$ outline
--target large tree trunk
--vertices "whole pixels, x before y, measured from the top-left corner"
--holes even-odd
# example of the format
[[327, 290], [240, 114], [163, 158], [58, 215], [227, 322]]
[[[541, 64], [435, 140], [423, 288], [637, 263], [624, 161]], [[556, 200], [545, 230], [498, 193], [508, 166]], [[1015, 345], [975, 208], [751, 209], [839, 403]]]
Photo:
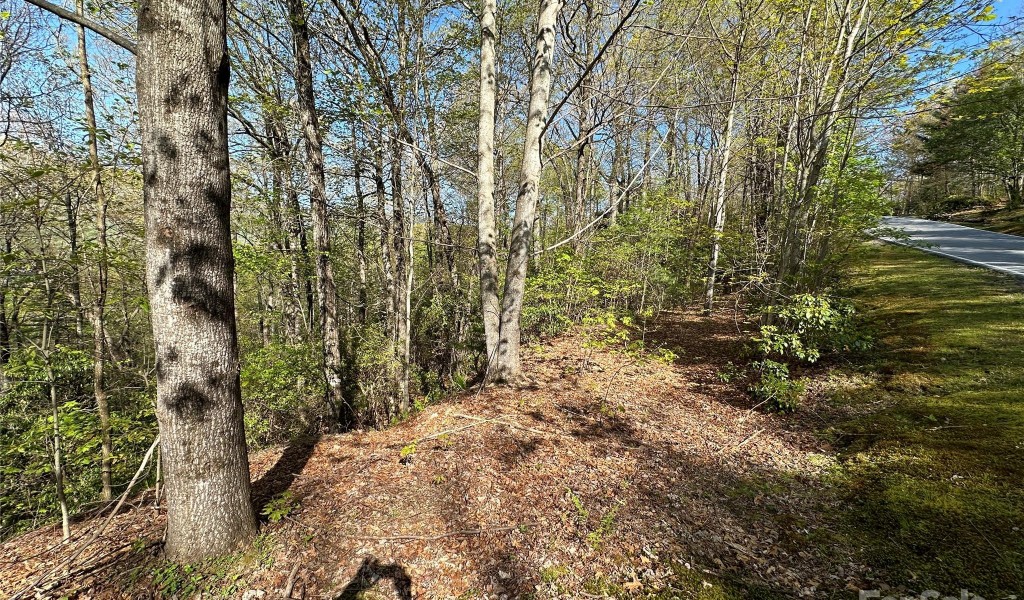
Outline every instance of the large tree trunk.
[[512, 382], [521, 376], [520, 344], [521, 340], [521, 318], [528, 264], [532, 243], [532, 234], [539, 192], [539, 183], [541, 172], [541, 140], [546, 124], [552, 75], [551, 70], [555, 39], [555, 27], [561, 4], [561, 0], [540, 0], [535, 51], [531, 76], [531, 91], [520, 183], [506, 273], [499, 338], [494, 375], [496, 380]]
[[137, 83], [142, 149], [146, 237], [146, 275], [157, 361], [157, 414], [161, 435], [161, 453], [167, 497], [166, 554], [172, 561], [191, 562], [233, 551], [256, 535], [256, 521], [250, 497], [249, 469], [240, 390], [230, 225], [231, 196], [227, 126], [229, 63], [226, 45], [225, 0], [142, 0], [139, 5]]
[[495, 56], [496, 26], [495, 22], [496, 0], [483, 0], [481, 19], [480, 98], [480, 111], [478, 133], [478, 246], [480, 277], [480, 298], [485, 337], [488, 368], [494, 359], [498, 341], [500, 322], [500, 307], [498, 295], [498, 271], [496, 241], [494, 150], [495, 110], [496, 104], [496, 60]]
[[[107, 203], [102, 183], [102, 172], [99, 159], [97, 133], [93, 94], [84, 27], [78, 26], [78, 47], [80, 75], [84, 97], [84, 104], [92, 178], [92, 186], [96, 200], [95, 222], [97, 239], [97, 291], [93, 312], [93, 391], [100, 423], [101, 453], [101, 498], [108, 502], [112, 497], [111, 479], [112, 463], [112, 450], [109, 403], [104, 385], [104, 372], [106, 347], [105, 316], [108, 276], [108, 268], [106, 219]], [[84, 17], [84, 0], [76, 0], [76, 10], [79, 15]]]
[[337, 292], [331, 260], [331, 242], [328, 213], [322, 136], [319, 127], [314, 95], [309, 35], [303, 0], [288, 0], [289, 23], [292, 29], [296, 67], [296, 83], [299, 111], [306, 148], [310, 185], [310, 202], [316, 259], [315, 264], [323, 346], [325, 378], [327, 382], [329, 404], [338, 423], [344, 426], [350, 425], [353, 417], [352, 410], [344, 396], [342, 385], [342, 360], [340, 327], [337, 311]]

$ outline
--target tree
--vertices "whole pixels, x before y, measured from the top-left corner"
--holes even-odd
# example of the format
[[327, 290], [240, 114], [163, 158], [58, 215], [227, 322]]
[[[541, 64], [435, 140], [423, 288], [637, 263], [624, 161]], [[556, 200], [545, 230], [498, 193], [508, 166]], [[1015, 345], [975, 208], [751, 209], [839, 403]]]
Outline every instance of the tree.
[[966, 175], [979, 174], [996, 178], [1004, 186], [1009, 208], [1018, 208], [1024, 204], [1022, 193], [1024, 186], [1024, 74], [1012, 62], [1004, 61], [987, 61], [976, 73], [962, 79], [932, 118], [923, 124], [924, 146], [930, 165], [950, 167]]
[[477, 150], [478, 160], [477, 176], [478, 182], [478, 242], [481, 312], [485, 335], [485, 351], [489, 366], [493, 359], [498, 344], [501, 311], [498, 293], [497, 236], [495, 217], [494, 182], [494, 142], [496, 91], [496, 74], [495, 43], [497, 34], [495, 20], [496, 0], [483, 0], [480, 20], [481, 34], [480, 67], [480, 109]]
[[288, 0], [288, 17], [292, 32], [295, 61], [295, 74], [299, 111], [302, 124], [311, 189], [310, 198], [315, 254], [315, 264], [322, 335], [324, 369], [330, 405], [337, 421], [346, 426], [350, 423], [352, 416], [342, 389], [341, 335], [337, 307], [337, 290], [331, 258], [331, 239], [327, 201], [322, 140], [315, 100], [308, 28], [303, 0]]
[[[89, 150], [89, 160], [96, 206], [95, 224], [97, 239], [97, 291], [93, 312], [93, 391], [100, 423], [101, 451], [101, 498], [109, 501], [111, 497], [112, 450], [109, 403], [104, 383], [104, 369], [106, 350], [105, 314], [108, 280], [107, 216], [107, 201], [102, 182], [102, 168], [99, 157], [97, 125], [86, 39], [85, 27], [77, 25], [78, 37], [79, 75], [83, 90], [85, 118]], [[84, 0], [76, 0], [77, 15], [84, 16]]]
[[560, 0], [541, 0], [538, 11], [537, 31], [530, 80], [530, 93], [522, 165], [503, 294], [498, 347], [496, 353], [495, 380], [513, 382], [521, 376], [521, 321], [527, 272], [532, 244], [541, 172], [541, 147], [542, 137], [547, 125], [547, 115], [552, 75], [551, 70], [554, 51], [556, 21], [562, 5]]
[[139, 8], [136, 80], [141, 131], [146, 233], [146, 272], [157, 361], [157, 413], [161, 434], [161, 457], [166, 484], [168, 517], [166, 551], [170, 559], [188, 562], [232, 551], [255, 535], [256, 521], [250, 497], [250, 481], [241, 402], [233, 281], [233, 261], [230, 228], [231, 191], [227, 141], [227, 99], [230, 70], [226, 44], [226, 2], [222, 0], [143, 0]]

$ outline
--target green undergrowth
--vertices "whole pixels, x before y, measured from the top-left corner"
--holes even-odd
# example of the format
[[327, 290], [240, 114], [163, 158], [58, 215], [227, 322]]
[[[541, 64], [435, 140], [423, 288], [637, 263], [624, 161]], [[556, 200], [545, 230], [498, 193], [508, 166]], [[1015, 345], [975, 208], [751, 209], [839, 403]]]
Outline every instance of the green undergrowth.
[[879, 343], [874, 350], [854, 359], [856, 375], [870, 374], [874, 384], [836, 392], [831, 402], [859, 416], [840, 421], [827, 432], [839, 449], [844, 466], [838, 478], [845, 489], [844, 510], [838, 524], [840, 537], [859, 551], [879, 583], [919, 591], [931, 589], [954, 595], [962, 588], [989, 598], [1024, 592], [1024, 399], [1024, 289], [1018, 281], [986, 271], [967, 267], [910, 249], [882, 246], [871, 251], [853, 279], [851, 291]]
[[249, 547], [242, 551], [199, 563], [180, 564], [150, 555], [141, 543], [127, 562], [131, 564], [122, 575], [121, 582], [124, 592], [145, 588], [158, 598], [238, 598], [247, 589], [246, 577], [254, 572], [270, 568], [274, 562], [272, 555], [275, 540], [269, 533], [263, 533], [257, 537]]

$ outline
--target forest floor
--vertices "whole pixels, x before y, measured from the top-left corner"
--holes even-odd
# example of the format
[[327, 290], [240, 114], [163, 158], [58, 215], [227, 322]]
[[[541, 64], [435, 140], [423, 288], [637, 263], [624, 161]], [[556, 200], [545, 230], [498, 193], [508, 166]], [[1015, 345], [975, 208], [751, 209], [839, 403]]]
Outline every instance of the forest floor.
[[[254, 494], [268, 519], [251, 550], [207, 565], [172, 566], [157, 556], [164, 516], [144, 494], [69, 565], [65, 560], [81, 542], [59, 545], [59, 528], [43, 528], [0, 545], [0, 598], [27, 588], [27, 596], [102, 598], [177, 596], [292, 598], [707, 598], [857, 597], [857, 589], [937, 590], [955, 596], [963, 587], [992, 600], [1024, 589], [1020, 558], [1024, 553], [1024, 402], [1024, 293], [1015, 281], [903, 248], [873, 245], [850, 286], [878, 343], [874, 351], [807, 370], [809, 396], [799, 412], [783, 416], [754, 409], [741, 377], [744, 342], [753, 326], [737, 313], [708, 318], [693, 313], [667, 312], [644, 335], [646, 354], [595, 346], [584, 331], [531, 346], [527, 368], [535, 383], [526, 389], [491, 388], [433, 405], [388, 430], [334, 435], [253, 455]], [[80, 541], [98, 520], [73, 525]]]
[[1004, 207], [996, 207], [994, 208], [975, 208], [958, 212], [943, 216], [943, 219], [959, 224], [1009, 234], [1024, 236], [1024, 208], [1012, 210]]

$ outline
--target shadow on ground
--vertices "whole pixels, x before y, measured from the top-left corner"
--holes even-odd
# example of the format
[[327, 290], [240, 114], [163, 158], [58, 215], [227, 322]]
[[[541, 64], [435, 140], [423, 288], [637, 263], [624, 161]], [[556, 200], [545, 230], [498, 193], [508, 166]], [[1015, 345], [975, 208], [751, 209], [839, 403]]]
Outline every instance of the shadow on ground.
[[412, 581], [405, 569], [396, 563], [384, 564], [374, 557], [367, 557], [363, 561], [355, 575], [350, 582], [334, 600], [358, 600], [362, 597], [362, 593], [374, 588], [381, 582], [389, 579], [398, 600], [412, 600]]

